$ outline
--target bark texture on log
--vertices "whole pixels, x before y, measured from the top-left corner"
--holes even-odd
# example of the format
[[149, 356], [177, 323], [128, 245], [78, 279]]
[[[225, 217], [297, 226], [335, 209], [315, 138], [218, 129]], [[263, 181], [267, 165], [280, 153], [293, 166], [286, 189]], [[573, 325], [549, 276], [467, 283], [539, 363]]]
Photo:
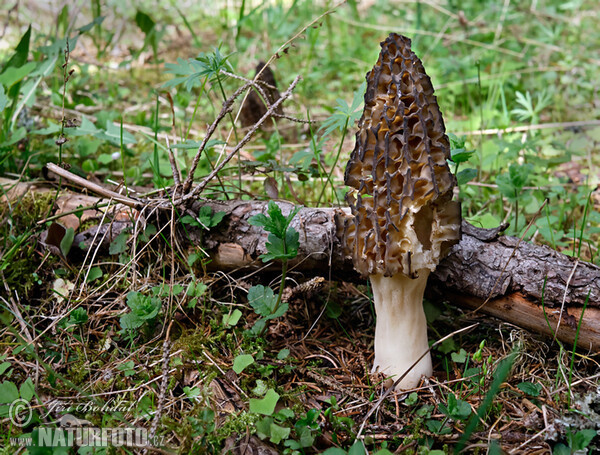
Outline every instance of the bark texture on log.
[[[595, 351], [600, 350], [600, 268], [588, 263], [581, 262], [557, 252], [548, 247], [519, 242], [517, 238], [499, 235], [502, 229], [480, 229], [464, 222], [462, 239], [431, 275], [428, 282], [427, 295], [435, 295], [467, 308], [479, 310], [525, 328], [552, 336], [556, 330], [558, 340], [573, 344], [583, 304], [590, 295], [581, 325], [578, 346]], [[210, 205], [214, 212], [223, 211], [227, 214], [219, 225], [207, 232], [188, 228], [186, 234], [187, 240], [201, 245], [212, 258], [209, 268], [226, 272], [272, 269], [276, 271], [281, 268], [276, 264], [265, 265], [258, 257], [266, 251], [267, 234], [261, 228], [249, 225], [248, 220], [252, 215], [266, 212], [267, 202], [257, 201], [205, 201], [196, 203], [195, 212], [204, 204]], [[300, 244], [298, 257], [290, 263], [290, 270], [310, 278], [317, 276], [347, 281], [364, 282], [354, 269], [351, 258], [345, 252], [338, 236], [339, 228], [346, 213], [343, 209], [321, 208], [302, 208], [291, 224], [299, 233]], [[93, 228], [76, 236], [74, 244], [90, 244], [97, 229], [106, 230], [106, 226]], [[123, 223], [116, 222], [104, 238], [106, 243], [123, 228]], [[278, 201], [284, 215], [293, 209], [293, 204]], [[544, 308], [540, 305], [544, 291]]]
[[[444, 292], [469, 295], [484, 299], [519, 293], [535, 303], [540, 303], [544, 292], [544, 303], [550, 307], [561, 306], [564, 300], [566, 307], [583, 305], [589, 292], [589, 307], [600, 307], [600, 268], [591, 264], [578, 261], [544, 246], [535, 245], [524, 241], [519, 244], [517, 238], [500, 235], [500, 229], [481, 229], [464, 222], [461, 242], [453, 247], [449, 256], [442, 261], [435, 272], [430, 276], [429, 287]], [[226, 271], [242, 267], [260, 268], [264, 266], [257, 256], [266, 252], [265, 244], [267, 235], [262, 229], [247, 224], [250, 216], [266, 211], [267, 202], [251, 201], [209, 202], [215, 211], [224, 211], [228, 214], [217, 228], [204, 235], [204, 247], [213, 259], [213, 267]], [[298, 257], [293, 264], [296, 270], [304, 271], [309, 278], [319, 273], [326, 277], [355, 281], [360, 278], [353, 268], [351, 259], [344, 251], [337, 234], [339, 218], [345, 216], [345, 211], [338, 209], [327, 209], [303, 208], [292, 222], [292, 226], [300, 233], [300, 247]], [[288, 213], [294, 205], [284, 202], [278, 202], [284, 214]]]
[[495, 235], [487, 239], [484, 231], [494, 231], [478, 229], [463, 222], [463, 236], [460, 243], [452, 249], [451, 254], [438, 267], [433, 277], [435, 282], [441, 283], [452, 291], [487, 299], [518, 292], [535, 302], [541, 302], [543, 296], [546, 306], [561, 306], [563, 302], [567, 305], [583, 305], [589, 292], [589, 306], [600, 307], [600, 268], [591, 264], [582, 262], [555, 251], [549, 247], [532, 244], [524, 241], [519, 243], [519, 238]]

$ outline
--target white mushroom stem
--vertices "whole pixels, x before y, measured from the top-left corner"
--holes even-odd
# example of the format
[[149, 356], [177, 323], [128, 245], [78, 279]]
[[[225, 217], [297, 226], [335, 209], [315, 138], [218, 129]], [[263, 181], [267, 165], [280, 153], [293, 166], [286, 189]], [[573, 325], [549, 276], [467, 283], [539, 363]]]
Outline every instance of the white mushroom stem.
[[[423, 296], [430, 270], [419, 270], [417, 278], [412, 279], [400, 273], [390, 277], [386, 277], [380, 274], [370, 276], [376, 313], [375, 348], [375, 357], [373, 371], [379, 371], [395, 380], [408, 371], [407, 375], [397, 384], [397, 389], [409, 389], [417, 386], [422, 376], [432, 376], [432, 366], [431, 357], [428, 351], [427, 324], [423, 306]], [[415, 367], [411, 368], [418, 358], [427, 352]]]

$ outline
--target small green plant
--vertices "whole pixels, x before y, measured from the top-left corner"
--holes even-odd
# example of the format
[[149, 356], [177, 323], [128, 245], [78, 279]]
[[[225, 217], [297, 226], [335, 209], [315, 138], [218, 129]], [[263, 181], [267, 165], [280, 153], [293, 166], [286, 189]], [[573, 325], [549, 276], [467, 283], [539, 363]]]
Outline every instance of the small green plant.
[[[341, 98], [336, 100], [337, 104], [332, 115], [324, 122], [321, 128], [324, 132], [324, 136], [327, 136], [335, 130], [339, 130], [341, 133], [337, 153], [330, 171], [327, 175], [327, 181], [331, 187], [335, 198], [337, 195], [334, 185], [331, 178], [333, 173], [337, 166], [343, 146], [344, 140], [348, 132], [349, 127], [353, 126], [355, 122], [359, 119], [362, 114], [363, 97], [366, 89], [366, 83], [363, 83], [354, 94], [351, 105]], [[328, 185], [324, 184], [317, 199], [316, 205], [319, 206]]]
[[588, 454], [588, 447], [592, 441], [598, 434], [597, 430], [590, 429], [586, 429], [575, 432], [570, 428], [567, 428], [566, 435], [567, 445], [560, 443], [556, 444], [552, 451], [553, 455], [572, 455], [580, 453]]
[[539, 123], [539, 116], [543, 109], [549, 106], [551, 102], [552, 95], [544, 90], [544, 91], [538, 93], [536, 98], [535, 107], [530, 92], [528, 91], [524, 94], [518, 91], [516, 93], [516, 102], [520, 107], [516, 108], [511, 111], [520, 121], [528, 121], [532, 124], [536, 124]]
[[260, 318], [252, 329], [255, 334], [262, 335], [266, 329], [266, 324], [268, 320], [282, 316], [287, 311], [288, 305], [282, 299], [289, 260], [297, 256], [299, 244], [299, 233], [289, 224], [301, 208], [297, 207], [293, 208], [287, 216], [283, 215], [279, 206], [275, 202], [270, 201], [267, 208], [267, 215], [259, 214], [252, 216], [249, 220], [249, 224], [261, 227], [269, 233], [266, 245], [267, 252], [259, 257], [265, 262], [276, 260], [282, 261], [282, 273], [279, 291], [276, 297], [272, 289], [261, 285], [251, 287], [248, 293], [248, 301]]
[[161, 302], [160, 298], [146, 296], [136, 291], [132, 291], [127, 294], [127, 305], [131, 311], [121, 316], [120, 323], [123, 332], [127, 332], [131, 335], [137, 329], [145, 325], [150, 329], [159, 313], [161, 309]]
[[454, 165], [454, 169], [453, 171], [456, 176], [459, 187], [466, 184], [477, 176], [477, 170], [473, 168], [467, 168], [457, 172], [461, 163], [466, 163], [475, 154], [475, 150], [467, 150], [465, 144], [466, 140], [465, 136], [458, 137], [450, 132], [449, 136], [451, 147], [451, 161]]
[[514, 226], [514, 231], [519, 232], [520, 230], [518, 214], [519, 216], [519, 201], [523, 199], [522, 191], [530, 179], [533, 171], [533, 165], [528, 163], [521, 165], [515, 163], [511, 163], [507, 173], [502, 173], [497, 177], [496, 182], [501, 193], [514, 206], [514, 217], [515, 221]]
[[447, 403], [445, 406], [442, 402], [439, 406], [440, 411], [448, 418], [454, 420], [464, 420], [468, 418], [471, 414], [471, 406], [466, 402], [458, 398], [452, 393], [448, 397]]
[[185, 215], [181, 218], [181, 222], [188, 225], [201, 228], [207, 230], [218, 225], [222, 220], [227, 213], [222, 211], [218, 212], [214, 212], [210, 206], [206, 205], [201, 207], [196, 218], [189, 215]]
[[476, 413], [471, 414], [464, 432], [455, 449], [455, 454], [461, 453], [468, 440], [477, 427], [480, 420], [484, 419], [493, 402], [494, 398], [500, 390], [502, 383], [506, 380], [510, 373], [512, 367], [520, 351], [514, 350], [505, 358], [501, 360], [492, 375], [492, 382], [487, 392]]

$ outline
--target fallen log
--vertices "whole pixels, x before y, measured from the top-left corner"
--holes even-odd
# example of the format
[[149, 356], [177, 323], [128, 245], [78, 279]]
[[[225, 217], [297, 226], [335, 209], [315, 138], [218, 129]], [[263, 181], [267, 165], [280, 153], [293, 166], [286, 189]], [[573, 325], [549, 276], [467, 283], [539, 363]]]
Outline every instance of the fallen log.
[[[483, 312], [528, 329], [553, 337], [556, 331], [558, 340], [573, 344], [579, 331], [578, 347], [593, 351], [600, 350], [600, 268], [562, 254], [548, 247], [522, 242], [518, 238], [501, 235], [502, 229], [481, 229], [464, 222], [462, 240], [455, 246], [430, 277], [427, 294], [440, 296], [460, 306]], [[291, 224], [300, 234], [299, 256], [291, 263], [291, 269], [310, 278], [316, 275], [348, 281], [362, 280], [354, 270], [351, 259], [344, 251], [337, 234], [341, 219], [346, 215], [342, 209], [314, 208], [302, 208]], [[204, 235], [203, 246], [213, 260], [209, 267], [229, 272], [241, 269], [258, 269], [265, 266], [257, 257], [265, 252], [266, 234], [261, 229], [247, 224], [250, 216], [266, 211], [266, 201], [234, 201], [222, 202], [210, 201], [213, 210], [228, 213], [222, 224]], [[292, 204], [281, 202], [282, 213], [286, 214], [293, 208]], [[578, 325], [585, 302], [587, 306], [578, 331]]]
[[[584, 303], [588, 301], [579, 332], [578, 346], [594, 351], [600, 350], [600, 268], [559, 253], [548, 247], [521, 242], [517, 238], [500, 235], [501, 229], [481, 229], [464, 222], [462, 239], [429, 278], [428, 294], [444, 298], [457, 305], [486, 313], [531, 330], [551, 336], [556, 332], [559, 340], [573, 344]], [[186, 235], [189, 242], [201, 245], [211, 258], [210, 269], [228, 272], [265, 269], [259, 256], [265, 252], [266, 233], [259, 227], [252, 226], [247, 222], [251, 216], [266, 211], [266, 201], [197, 201], [193, 207], [194, 212], [207, 203], [215, 212], [220, 211], [227, 213], [222, 222], [208, 232], [189, 228]], [[340, 222], [346, 215], [345, 210], [332, 208], [302, 208], [291, 224], [300, 234], [299, 256], [289, 264], [291, 271], [308, 279], [318, 275], [330, 279], [360, 282], [364, 281], [354, 270], [350, 257], [344, 252], [337, 233]], [[95, 226], [76, 236], [74, 244], [91, 244], [97, 229], [108, 230], [106, 225], [102, 227]], [[117, 229], [111, 229], [109, 236], [97, 236], [107, 243], [127, 225], [122, 216]], [[292, 203], [278, 202], [284, 214], [294, 208]], [[98, 199], [87, 196], [90, 200], [88, 205], [99, 203]], [[277, 270], [278, 264], [271, 264], [266, 269]]]

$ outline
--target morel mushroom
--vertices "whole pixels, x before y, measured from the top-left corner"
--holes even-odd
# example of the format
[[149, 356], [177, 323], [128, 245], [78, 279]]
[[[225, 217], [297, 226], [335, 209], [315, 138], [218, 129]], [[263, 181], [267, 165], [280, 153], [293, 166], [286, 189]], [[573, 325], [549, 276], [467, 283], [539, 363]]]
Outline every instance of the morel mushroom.
[[345, 183], [353, 189], [345, 196], [353, 214], [345, 223], [343, 237], [358, 272], [370, 278], [376, 312], [375, 351], [374, 369], [397, 379], [405, 375], [396, 388], [407, 389], [417, 386], [422, 375], [430, 376], [432, 372], [431, 356], [427, 353], [412, 370], [412, 365], [428, 350], [427, 325], [422, 303], [428, 276], [460, 237], [460, 204], [452, 200], [456, 180], [447, 163], [450, 153], [449, 142], [431, 82], [417, 56], [412, 52], [410, 39], [392, 33], [381, 45], [382, 49], [377, 64], [368, 74], [364, 110], [356, 137], [356, 142], [345, 172]]

